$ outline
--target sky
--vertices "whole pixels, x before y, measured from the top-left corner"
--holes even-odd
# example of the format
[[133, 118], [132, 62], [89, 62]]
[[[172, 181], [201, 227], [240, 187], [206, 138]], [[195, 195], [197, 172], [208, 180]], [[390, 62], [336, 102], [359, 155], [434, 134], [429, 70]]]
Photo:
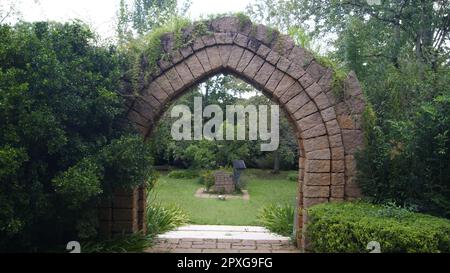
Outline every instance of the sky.
[[[87, 23], [104, 38], [109, 38], [114, 36], [115, 27], [116, 23], [115, 19], [118, 8], [119, 0], [38, 0], [39, 4], [35, 4], [36, 0], [20, 0], [19, 8], [22, 14], [22, 19], [26, 21], [40, 21], [44, 20], [61, 21], [69, 21], [75, 19], [80, 19]], [[244, 11], [246, 7], [252, 0], [191, 0], [192, 3], [189, 14], [192, 19], [198, 19], [203, 15], [221, 13]]]

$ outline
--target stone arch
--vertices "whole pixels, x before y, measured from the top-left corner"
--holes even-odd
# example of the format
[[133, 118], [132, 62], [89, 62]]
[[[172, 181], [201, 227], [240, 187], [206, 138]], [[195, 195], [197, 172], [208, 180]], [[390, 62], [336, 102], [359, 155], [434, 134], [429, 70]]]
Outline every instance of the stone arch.
[[[254, 25], [250, 22], [242, 22], [238, 17], [224, 17], [207, 22], [209, 34], [199, 37], [194, 37], [193, 28], [183, 29], [183, 37], [192, 37], [193, 43], [182, 48], [174, 48], [175, 41], [174, 34], [166, 33], [161, 40], [165, 55], [170, 57], [158, 61], [158, 70], [141, 83], [139, 93], [128, 92], [126, 104], [128, 111], [128, 118], [146, 138], [151, 137], [152, 129], [168, 105], [191, 87], [218, 73], [230, 73], [248, 82], [280, 105], [288, 115], [296, 131], [301, 157], [299, 161], [299, 186], [298, 201], [299, 213], [297, 230], [301, 231], [304, 223], [308, 220], [304, 210], [315, 204], [326, 202], [347, 200], [359, 197], [360, 193], [354, 181], [355, 173], [354, 153], [362, 144], [363, 136], [360, 119], [365, 105], [360, 86], [355, 74], [351, 72], [343, 84], [343, 92], [339, 97], [333, 87], [333, 70], [321, 65], [310, 52], [294, 44], [291, 38], [263, 25]], [[142, 63], [146, 63], [144, 55]]]

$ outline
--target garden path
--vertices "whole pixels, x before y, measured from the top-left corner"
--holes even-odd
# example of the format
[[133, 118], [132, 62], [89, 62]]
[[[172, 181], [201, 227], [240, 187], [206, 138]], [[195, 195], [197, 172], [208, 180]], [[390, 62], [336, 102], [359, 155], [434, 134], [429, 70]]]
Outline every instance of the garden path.
[[281, 236], [273, 233], [262, 227], [248, 226], [225, 226], [203, 225], [190, 225], [181, 227], [176, 230], [158, 236], [153, 247], [147, 250], [148, 253], [244, 253], [301, 253], [293, 244], [290, 238]]

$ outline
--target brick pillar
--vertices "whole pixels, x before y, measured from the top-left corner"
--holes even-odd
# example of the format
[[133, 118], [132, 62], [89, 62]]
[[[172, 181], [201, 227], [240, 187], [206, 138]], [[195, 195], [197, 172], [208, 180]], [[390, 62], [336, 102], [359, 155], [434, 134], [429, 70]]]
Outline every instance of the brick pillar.
[[112, 236], [112, 198], [108, 197], [102, 199], [100, 203], [98, 208], [99, 220], [99, 234], [101, 238], [106, 239], [110, 239]]
[[145, 186], [141, 186], [133, 190], [114, 190], [112, 196], [103, 198], [98, 206], [99, 226], [99, 234], [101, 238], [109, 239], [116, 235], [119, 235], [135, 233], [141, 230], [145, 235], [146, 231], [146, 206], [147, 190]]
[[147, 194], [147, 190], [146, 186], [142, 185], [144, 186], [139, 187], [139, 192], [138, 211], [138, 228], [140, 232], [141, 230], [143, 234], [146, 234], [147, 230], [146, 219], [146, 208]]
[[134, 233], [138, 231], [138, 211], [139, 191], [137, 187], [136, 189], [132, 190], [115, 190], [113, 195], [112, 220], [112, 234], [115, 235], [129, 234]]

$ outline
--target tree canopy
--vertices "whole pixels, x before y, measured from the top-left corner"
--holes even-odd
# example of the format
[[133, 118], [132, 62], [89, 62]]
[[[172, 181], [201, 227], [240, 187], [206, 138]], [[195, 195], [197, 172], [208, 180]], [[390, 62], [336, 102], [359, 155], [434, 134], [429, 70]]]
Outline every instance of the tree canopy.
[[78, 23], [21, 23], [14, 26], [0, 25], [0, 32], [0, 182], [0, 249], [10, 248], [27, 249], [64, 242], [68, 239], [86, 239], [96, 235], [97, 219], [95, 205], [101, 196], [109, 194], [113, 187], [130, 187], [151, 180], [150, 165], [152, 161], [150, 150], [133, 132], [123, 117], [123, 103], [119, 94], [121, 58], [116, 49], [96, 45], [94, 35], [85, 25]]

